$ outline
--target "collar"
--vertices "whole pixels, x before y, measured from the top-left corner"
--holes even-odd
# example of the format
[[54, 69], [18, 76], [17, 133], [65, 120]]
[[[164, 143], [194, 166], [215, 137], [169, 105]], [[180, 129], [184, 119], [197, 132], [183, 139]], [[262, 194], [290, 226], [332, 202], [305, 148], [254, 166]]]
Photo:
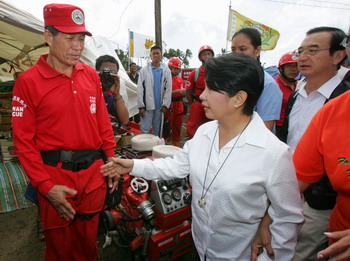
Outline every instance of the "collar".
[[[257, 112], [253, 112], [252, 118], [250, 122], [242, 134], [236, 146], [237, 147], [241, 147], [246, 144], [251, 144], [249, 145], [265, 148], [267, 139], [266, 138], [266, 132], [262, 131], [266, 128], [261, 118]], [[202, 134], [204, 136], [212, 143], [214, 138], [216, 131], [218, 127], [218, 121], [215, 120], [208, 123], [207, 125], [209, 125], [206, 129]], [[235, 141], [236, 136], [235, 138], [228, 142], [224, 147], [232, 147]], [[218, 134], [216, 138], [218, 140]]]
[[[325, 99], [329, 99], [330, 96], [336, 87], [340, 84], [341, 80], [341, 78], [336, 74], [335, 76], [330, 79], [320, 87], [316, 90], [313, 92], [317, 92], [323, 96], [324, 96]], [[307, 83], [307, 79], [305, 82], [297, 92], [305, 98], [309, 97], [308, 96], [305, 90], [305, 87]]]
[[151, 68], [151, 69], [160, 70], [158, 69], [163, 69], [164, 66], [162, 62], [160, 62], [160, 66], [157, 68], [154, 67], [152, 63], [153, 62], [149, 62], [149, 64]]
[[[40, 56], [40, 57], [36, 65], [40, 74], [45, 78], [53, 78], [58, 76], [63, 75], [63, 74], [57, 71], [52, 67], [48, 64], [46, 60], [47, 60], [48, 54], [47, 54]], [[80, 63], [78, 63], [74, 66], [72, 75], [75, 75], [77, 71], [84, 70], [84, 68], [82, 64]]]
[[291, 83], [293, 87], [284, 81], [284, 79], [280, 76], [282, 75], [278, 75], [276, 79], [276, 80], [279, 84], [284, 86], [285, 87], [290, 89], [294, 91], [297, 84], [297, 82]]

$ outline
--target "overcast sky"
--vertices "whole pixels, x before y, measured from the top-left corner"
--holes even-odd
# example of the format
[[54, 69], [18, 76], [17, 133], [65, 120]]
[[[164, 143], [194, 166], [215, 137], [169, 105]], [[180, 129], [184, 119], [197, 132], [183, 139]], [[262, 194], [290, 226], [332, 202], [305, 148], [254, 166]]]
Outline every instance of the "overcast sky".
[[[331, 26], [340, 28], [347, 33], [349, 25], [350, 11], [350, 0], [232, 0], [231, 8], [250, 18], [280, 31], [280, 37], [275, 49], [271, 51], [266, 51], [262, 53], [261, 61], [267, 66], [276, 65], [281, 55], [289, 51], [297, 49], [304, 37], [307, 30], [319, 26]], [[222, 48], [230, 48], [230, 42], [226, 41], [229, 8], [230, 0], [162, 0], [162, 31], [163, 41], [167, 44], [167, 48], [179, 49], [183, 51], [190, 49], [193, 53], [193, 57], [190, 61], [190, 67], [196, 67], [200, 64], [197, 57], [198, 50], [203, 44], [211, 45], [216, 53], [220, 53]], [[154, 0], [72, 0], [68, 1], [62, 0], [0, 0], [10, 3], [32, 14], [42, 20], [42, 9], [45, 4], [52, 3], [67, 3], [79, 6], [84, 10], [86, 18], [86, 27], [95, 35], [105, 36], [118, 43], [121, 49], [126, 50], [128, 45], [128, 30], [149, 35], [154, 35], [155, 28], [154, 24]]]

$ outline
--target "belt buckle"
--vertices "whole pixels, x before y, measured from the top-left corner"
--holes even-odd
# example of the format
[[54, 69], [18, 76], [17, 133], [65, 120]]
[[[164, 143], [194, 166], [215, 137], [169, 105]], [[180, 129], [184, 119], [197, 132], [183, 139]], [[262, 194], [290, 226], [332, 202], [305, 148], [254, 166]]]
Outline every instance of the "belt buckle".
[[72, 161], [74, 155], [74, 151], [70, 150], [61, 150], [59, 156], [59, 161], [62, 162], [68, 162]]

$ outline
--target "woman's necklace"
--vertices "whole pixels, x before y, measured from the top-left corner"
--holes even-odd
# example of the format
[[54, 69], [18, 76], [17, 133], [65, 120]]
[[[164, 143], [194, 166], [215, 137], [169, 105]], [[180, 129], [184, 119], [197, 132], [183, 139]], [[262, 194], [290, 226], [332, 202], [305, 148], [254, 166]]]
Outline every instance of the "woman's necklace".
[[204, 208], [204, 207], [206, 204], [206, 202], [205, 197], [209, 189], [218, 175], [220, 171], [230, 155], [237, 143], [242, 134], [250, 123], [251, 119], [249, 121], [242, 131], [238, 136], [235, 142], [227, 156], [222, 164], [219, 168], [214, 177], [210, 183], [207, 189], [205, 191], [205, 184], [206, 182], [208, 169], [212, 151], [215, 140], [219, 127], [217, 127], [217, 129], [214, 135], [213, 142], [212, 142], [209, 156], [206, 169], [204, 181], [201, 198], [198, 201], [198, 203], [199, 207]]

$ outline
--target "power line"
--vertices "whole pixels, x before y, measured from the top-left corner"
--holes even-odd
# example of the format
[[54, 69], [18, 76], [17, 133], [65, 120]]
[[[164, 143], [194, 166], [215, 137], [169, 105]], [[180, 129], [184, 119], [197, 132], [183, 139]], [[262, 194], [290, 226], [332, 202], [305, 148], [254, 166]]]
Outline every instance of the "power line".
[[121, 22], [124, 14], [125, 12], [133, 1], [134, 0], [130, 0], [126, 7], [124, 9], [120, 17], [119, 24], [118, 28], [116, 32], [111, 34], [111, 37], [113, 37], [113, 36], [118, 34], [121, 26]]
[[350, 6], [350, 4], [348, 3], [344, 3], [336, 1], [337, 2], [332, 1], [328, 1], [316, 0], [305, 0], [308, 1], [312, 1], [322, 3], [326, 3], [340, 5]]
[[350, 8], [339, 7], [323, 6], [307, 4], [300, 3], [296, 3], [286, 2], [275, 0], [262, 0], [265, 1], [274, 2], [286, 4], [299, 5], [304, 6], [308, 6], [322, 8], [334, 9], [343, 10], [350, 10]]

